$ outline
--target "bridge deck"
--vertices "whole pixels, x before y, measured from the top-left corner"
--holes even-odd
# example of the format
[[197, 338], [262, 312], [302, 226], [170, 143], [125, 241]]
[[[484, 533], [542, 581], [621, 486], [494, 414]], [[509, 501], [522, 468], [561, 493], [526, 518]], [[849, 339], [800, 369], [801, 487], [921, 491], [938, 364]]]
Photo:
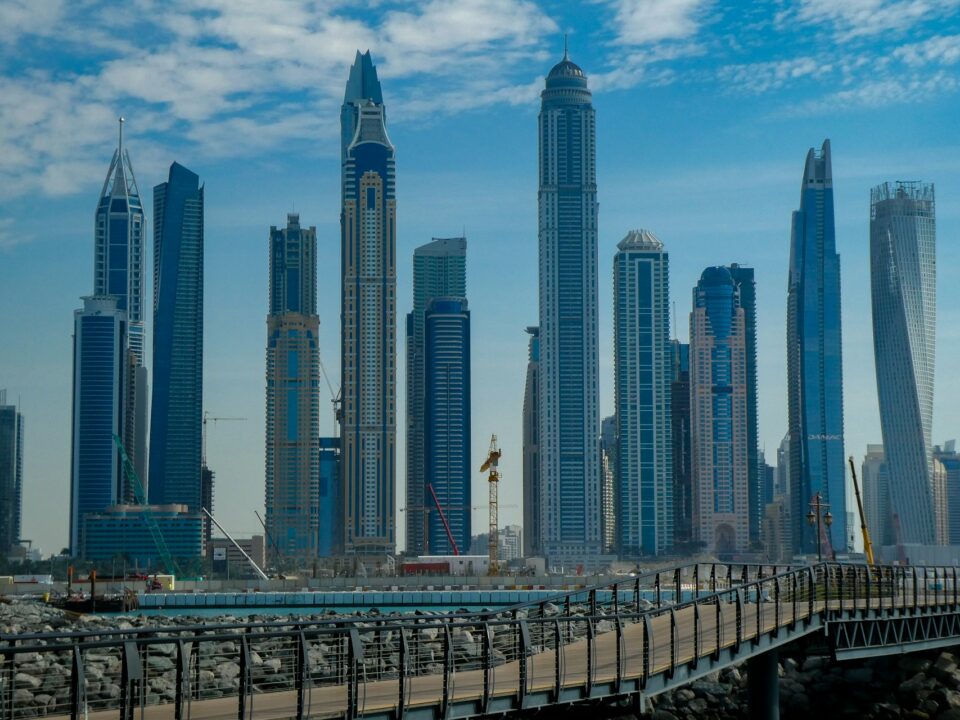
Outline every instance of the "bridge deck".
[[[358, 714], [379, 713], [397, 709], [399, 701], [399, 680], [380, 680], [358, 684]], [[293, 690], [252, 695], [252, 716], [264, 720], [279, 720], [296, 716], [297, 696]], [[561, 646], [562, 689], [577, 688], [587, 685], [587, 639]], [[341, 717], [347, 710], [347, 686], [311, 688], [306, 694], [310, 717]], [[595, 655], [592, 682], [614, 682], [617, 676], [617, 632], [610, 631], [597, 635], [594, 642]], [[667, 672], [671, 666], [670, 647], [670, 616], [662, 615], [651, 621], [650, 675]], [[624, 679], [637, 679], [643, 674], [643, 624], [635, 623], [624, 626], [622, 667]], [[408, 679], [407, 709], [440, 705], [443, 693], [443, 675], [426, 675]], [[551, 649], [530, 656], [528, 660], [528, 691], [554, 690], [556, 651]], [[224, 720], [237, 717], [238, 697], [192, 700], [188, 713], [191, 720]], [[694, 607], [685, 607], [676, 612], [677, 665], [694, 660]], [[450, 699], [455, 702], [482, 699], [484, 687], [484, 670], [472, 670], [452, 674]], [[491, 697], [516, 696], [519, 691], [520, 661], [513, 661], [491, 669]], [[701, 657], [716, 650], [716, 615], [704, 612], [701, 616], [699, 648]], [[734, 604], [722, 604], [721, 648], [732, 647], [736, 641], [736, 613]], [[757, 604], [746, 604], [743, 613], [743, 640], [756, 637]], [[166, 720], [173, 717], [173, 705], [154, 705], [144, 708], [143, 720]], [[771, 633], [777, 626], [773, 604], [765, 604], [760, 634]], [[117, 720], [119, 710], [89, 712], [88, 720]], [[784, 603], [781, 607], [780, 627], [787, 627], [793, 621], [791, 605]], [[803, 604], [797, 616], [798, 621], [807, 616], [808, 606]], [[815, 613], [823, 609], [824, 603], [815, 605]]]

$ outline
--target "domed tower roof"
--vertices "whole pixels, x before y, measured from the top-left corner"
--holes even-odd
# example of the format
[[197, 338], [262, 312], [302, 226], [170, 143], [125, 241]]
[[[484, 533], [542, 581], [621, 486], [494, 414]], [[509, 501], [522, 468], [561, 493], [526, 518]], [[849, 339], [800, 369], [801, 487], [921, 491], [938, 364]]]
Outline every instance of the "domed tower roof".
[[559, 104], [585, 104], [590, 102], [590, 93], [587, 86], [587, 77], [581, 68], [575, 63], [570, 60], [565, 47], [563, 59], [551, 69], [546, 78], [545, 87], [542, 99], [559, 101]]
[[651, 231], [644, 229], [636, 229], [630, 231], [618, 245], [618, 249], [625, 251], [632, 250], [659, 251], [663, 249], [663, 244], [661, 240], [654, 235]]
[[700, 284], [703, 286], [723, 286], [725, 285], [734, 286], [735, 284], [732, 276], [727, 268], [722, 266], [707, 267], [701, 275]]
[[566, 52], [563, 59], [552, 68], [547, 77], [548, 81], [553, 78], [564, 77], [573, 77], [586, 78], [582, 69], [568, 58]]

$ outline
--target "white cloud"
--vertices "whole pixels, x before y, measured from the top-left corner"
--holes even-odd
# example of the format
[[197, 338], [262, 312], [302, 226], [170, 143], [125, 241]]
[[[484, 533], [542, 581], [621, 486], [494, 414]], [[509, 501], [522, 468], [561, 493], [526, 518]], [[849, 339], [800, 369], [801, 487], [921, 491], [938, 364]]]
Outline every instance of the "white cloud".
[[[942, 71], [933, 74], [904, 78], [892, 76], [865, 82], [857, 86], [830, 94], [822, 98], [801, 104], [798, 111], [812, 114], [841, 112], [853, 109], [886, 107], [894, 104], [922, 102], [942, 94], [956, 91], [960, 85], [958, 78]], [[796, 108], [790, 110], [790, 114], [797, 112]]]
[[919, 23], [952, 15], [960, 5], [960, 0], [799, 0], [793, 13], [784, 13], [782, 19], [788, 28], [794, 18], [802, 23], [831, 25], [839, 39], [849, 39], [871, 36], [890, 31], [903, 31]]
[[[143, 135], [155, 136], [138, 144], [137, 154], [155, 157], [165, 141], [183, 147], [184, 138], [194, 145], [198, 156], [248, 156], [294, 141], [333, 138], [347, 70], [356, 50], [372, 48], [381, 78], [391, 78], [387, 100], [394, 123], [422, 115], [532, 99], [530, 61], [542, 64], [543, 35], [557, 32], [556, 24], [529, 0], [435, 0], [376, 8], [362, 16], [332, 0], [172, 0], [132, 0], [121, 8], [90, 2], [68, 4], [51, 0], [10, 0], [0, 4], [0, 40], [14, 51], [25, 38], [71, 44], [71, 52], [87, 58], [75, 74], [44, 70], [44, 53], [20, 54], [24, 67], [0, 77], [0, 197], [10, 197], [37, 190], [50, 194], [76, 192], [104, 172], [116, 116], [123, 112]], [[136, 45], [123, 39], [138, 38]]]
[[13, 218], [0, 218], [0, 252], [7, 251], [18, 245], [30, 242], [34, 237], [30, 234], [24, 232], [22, 225], [16, 225]]
[[781, 88], [794, 81], [806, 78], [818, 78], [832, 71], [832, 66], [812, 57], [800, 57], [795, 59], [777, 61], [731, 65], [720, 68], [717, 73], [718, 79], [730, 85], [735, 90], [740, 90], [758, 94]]
[[951, 35], [947, 36], [935, 36], [924, 41], [901, 46], [894, 51], [893, 55], [910, 66], [916, 67], [931, 64], [951, 65], [960, 61], [960, 35]]
[[617, 37], [617, 43], [623, 45], [639, 45], [668, 40], [682, 40], [695, 35], [699, 28], [701, 18], [707, 7], [711, 4], [710, 0], [614, 0], [612, 4], [615, 10], [614, 30]]

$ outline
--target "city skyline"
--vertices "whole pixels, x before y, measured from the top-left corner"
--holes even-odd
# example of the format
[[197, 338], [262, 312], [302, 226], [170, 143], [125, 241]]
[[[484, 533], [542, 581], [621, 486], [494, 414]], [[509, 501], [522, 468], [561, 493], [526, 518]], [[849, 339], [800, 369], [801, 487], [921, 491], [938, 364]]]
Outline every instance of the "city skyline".
[[[950, 153], [937, 146], [946, 142], [937, 116], [951, 116], [943, 108], [951, 98], [928, 98], [911, 103], [911, 116], [907, 118], [893, 100], [889, 118], [878, 118], [876, 113], [868, 113], [870, 132], [862, 139], [849, 131], [850, 119], [859, 117], [855, 109], [845, 108], [837, 118], [820, 116], [793, 124], [763, 115], [783, 94], [774, 89], [760, 97], [716, 98], [715, 128], [706, 128], [702, 143], [691, 137], [688, 148], [678, 146], [668, 165], [652, 145], [656, 139], [671, 136], [665, 127], [677, 113], [677, 86], [663, 87], [644, 82], [642, 91], [612, 90], [608, 86], [594, 98], [603, 105], [604, 127], [599, 137], [598, 162], [601, 172], [600, 200], [604, 208], [601, 225], [600, 268], [604, 267], [614, 242], [620, 238], [617, 229], [642, 223], [664, 229], [683, 251], [683, 255], [698, 258], [699, 269], [708, 262], [749, 261], [758, 268], [760, 358], [767, 365], [760, 369], [761, 403], [772, 406], [772, 410], [761, 408], [760, 415], [769, 429], [762, 430], [762, 440], [768, 449], [779, 441], [785, 425], [776, 364], [782, 364], [782, 328], [776, 308], [782, 305], [784, 250], [771, 246], [784, 244], [783, 206], [790, 208], [795, 200], [794, 179], [781, 180], [780, 166], [786, 167], [785, 175], [791, 175], [790, 166], [796, 164], [796, 155], [808, 146], [811, 137], [830, 135], [835, 144], [834, 175], [844, 166], [846, 188], [838, 192], [836, 207], [847, 215], [846, 228], [838, 218], [838, 242], [844, 243], [844, 329], [853, 341], [845, 343], [845, 355], [859, 344], [867, 349], [867, 356], [844, 357], [848, 368], [867, 368], [863, 382], [854, 376], [855, 387], [846, 389], [845, 400], [852, 398], [862, 405], [857, 411], [859, 440], [849, 440], [849, 454], [861, 454], [866, 441], [880, 441], [873, 385], [868, 328], [866, 346], [862, 332], [847, 319], [852, 316], [861, 326], [868, 316], [863, 313], [865, 295], [857, 277], [865, 267], [864, 197], [869, 186], [888, 176], [926, 177], [937, 182], [940, 205], [941, 230], [949, 235], [952, 222], [955, 228], [955, 192], [951, 191]], [[457, 148], [445, 145], [443, 157], [432, 158], [430, 164], [444, 171], [447, 185], [461, 197], [465, 188], [479, 188], [491, 180], [490, 166], [514, 155], [518, 164], [510, 173], [525, 179], [517, 193], [515, 185], [506, 184], [504, 193], [517, 197], [504, 205], [498, 221], [485, 223], [466, 204], [453, 208], [430, 205], [441, 186], [425, 174], [423, 160], [417, 160], [417, 146], [424, 147], [428, 136], [442, 130], [441, 137], [450, 137], [454, 127], [440, 115], [433, 120], [433, 128], [419, 136], [410, 123], [408, 111], [398, 101], [391, 117], [404, 158], [405, 202], [411, 203], [402, 218], [404, 230], [399, 239], [401, 255], [415, 243], [445, 229], [459, 232], [462, 223], [479, 230], [477, 262], [470, 280], [479, 293], [471, 305], [482, 336], [490, 347], [477, 381], [489, 387], [492, 379], [503, 377], [509, 386], [479, 405], [478, 436], [482, 425], [487, 425], [515, 447], [505, 447], [504, 474], [519, 479], [519, 444], [515, 430], [519, 425], [519, 412], [509, 411], [510, 403], [515, 407], [520, 403], [514, 399], [505, 404], [503, 398], [517, 396], [516, 385], [522, 386], [522, 365], [524, 361], [526, 340], [521, 331], [519, 341], [508, 331], [513, 309], [519, 302], [529, 307], [529, 265], [530, 222], [529, 155], [502, 130], [506, 128], [529, 140], [529, 119], [532, 113], [528, 103], [517, 106], [508, 112], [481, 109], [457, 117], [466, 127], [475, 128], [478, 119], [494, 119], [501, 136], [495, 146], [489, 143], [490, 135], [480, 134], [477, 139], [488, 158], [476, 158], [476, 177], [464, 185], [462, 177], [448, 175], [457, 170], [462, 156]], [[291, 201], [315, 205], [309, 215], [317, 217], [318, 229], [329, 248], [332, 215], [326, 209], [325, 171], [318, 165], [309, 177], [319, 178], [318, 190], [310, 190], [321, 202], [304, 197], [303, 183], [304, 173], [295, 169], [289, 180], [277, 177], [278, 164], [253, 163], [258, 175], [268, 172], [276, 181], [265, 187], [261, 198], [252, 198], [239, 191], [250, 172], [226, 161], [218, 161], [201, 149], [202, 166], [193, 161], [192, 154], [175, 153], [199, 169], [219, 195], [215, 231], [219, 265], [211, 282], [217, 284], [217, 295], [209, 294], [219, 321], [210, 325], [209, 349], [218, 344], [216, 372], [207, 405], [218, 412], [255, 417], [263, 399], [246, 387], [256, 388], [262, 375], [262, 307], [251, 313], [242, 295], [250, 294], [262, 305], [262, 292], [248, 292], [246, 288], [262, 285], [262, 239], [265, 226], [281, 220]], [[28, 459], [27, 467], [41, 479], [35, 490], [49, 494], [63, 488], [63, 407], [70, 391], [51, 405], [46, 389], [35, 381], [38, 372], [53, 390], [57, 382], [62, 395], [64, 370], [51, 371], [55, 361], [42, 348], [55, 346], [70, 334], [62, 319], [64, 303], [73, 308], [77, 296], [90, 291], [72, 281], [68, 273], [89, 278], [89, 234], [77, 242], [82, 233], [69, 227], [89, 227], [89, 201], [99, 187], [87, 192], [78, 224], [71, 221], [72, 196], [49, 198], [53, 211], [62, 215], [57, 227], [40, 237], [5, 250], [3, 266], [4, 303], [17, 303], [25, 288], [18, 275], [50, 278], [49, 289], [26, 314], [36, 332], [24, 333], [22, 318], [9, 317], [4, 320], [4, 331], [22, 340], [16, 352], [32, 359], [34, 366], [29, 368], [13, 354], [4, 354], [2, 365], [9, 374], [3, 383], [18, 390], [27, 405], [37, 439], [28, 443], [28, 453], [43, 453]], [[225, 516], [239, 528], [256, 525], [250, 509], [258, 504], [255, 498], [261, 491], [245, 466], [256, 466], [257, 456], [244, 451], [244, 445], [258, 448], [263, 427], [251, 422], [248, 427], [211, 434], [211, 464], [218, 469], [218, 481], [226, 475], [239, 492], [223, 499]], [[143, 166], [138, 162], [139, 177], [155, 182], [158, 178], [157, 142], [149, 136], [150, 119], [127, 113], [131, 118], [128, 128], [135, 129], [131, 142], [137, 158], [146, 155]], [[737, 214], [736, 234], [722, 224], [711, 226], [711, 245], [736, 237], [735, 256], [718, 257], [697, 237], [708, 224], [702, 221], [724, 217], [715, 210], [719, 204], [730, 204]], [[610, 412], [609, 373], [611, 349], [609, 316], [603, 309], [610, 307], [609, 292], [602, 281], [600, 289], [601, 352], [605, 369], [600, 374], [603, 411]], [[634, 103], [642, 97], [664, 117], [655, 119], [646, 111], [631, 120], [630, 125], [644, 128], [650, 139], [626, 145], [623, 124], [615, 109], [626, 102]], [[759, 119], [752, 120], [748, 134], [729, 118], [731, 104], [759, 111]], [[558, 52], [554, 43], [544, 42], [546, 58], [528, 64], [525, 72], [542, 77]], [[894, 40], [904, 46], [944, 30], [944, 22], [937, 26], [926, 25], [908, 39], [894, 33]], [[947, 413], [946, 421], [937, 414], [933, 432], [936, 442], [953, 435], [956, 424]], [[689, 288], [693, 271], [683, 261], [672, 268], [674, 286]], [[764, 187], [751, 195], [749, 205], [737, 201], [732, 191], [746, 183], [763, 181]], [[322, 303], [322, 322], [336, 334], [336, 304], [327, 296]], [[599, 76], [607, 70], [600, 56], [591, 50], [593, 61], [584, 47], [583, 67]], [[328, 367], [335, 366], [336, 343], [329, 334], [320, 339]], [[614, 154], [634, 163], [642, 158], [642, 173], [623, 175]], [[101, 118], [100, 133], [107, 147], [116, 140], [111, 117]], [[217, 163], [239, 171], [235, 179], [220, 177], [215, 183], [208, 169], [219, 174]], [[940, 354], [948, 360], [937, 369], [942, 374], [938, 387], [945, 387], [942, 378], [956, 372], [949, 359], [949, 350]], [[806, 101], [813, 90], [808, 84], [787, 82], [788, 86], [801, 90], [794, 101]], [[509, 299], [497, 297], [497, 281], [507, 281], [516, 289]], [[101, 148], [97, 165], [90, 186], [99, 185], [106, 151]], [[708, 179], [710, 169], [726, 170], [723, 189]], [[690, 95], [682, 107], [704, 95], [703, 89], [686, 85], [683, 92]], [[629, 189], [632, 197], [640, 189], [646, 194], [638, 204], [624, 202], [623, 189]], [[924, 131], [905, 143], [900, 135], [910, 135], [911, 123], [922, 123]], [[941, 315], [941, 330], [952, 343], [951, 317]], [[229, 199], [231, 194], [251, 207], [234, 214]], [[491, 263], [510, 257], [497, 276], [488, 276]], [[708, 142], [713, 149], [694, 164], [689, 155], [703, 149]], [[571, 44], [580, 56], [584, 36], [574, 33]], [[437, 214], [421, 223], [418, 218], [429, 205]], [[405, 297], [409, 279], [400, 276], [400, 297]], [[768, 149], [758, 153], [756, 138], [750, 132], [765, 140]], [[686, 304], [682, 297], [675, 315], [683, 318]], [[48, 310], [59, 296], [59, 316]], [[37, 276], [35, 262], [44, 262], [43, 274]], [[85, 253], [75, 254], [72, 245], [83, 245]], [[943, 262], [949, 262], [952, 248], [946, 247]], [[741, 171], [745, 167], [754, 172], [752, 181]], [[504, 486], [504, 493], [516, 491], [519, 481], [511, 488]], [[677, 197], [682, 178], [684, 200]], [[527, 325], [536, 319], [526, 316], [520, 322]], [[810, 127], [819, 124], [839, 127], [839, 133], [830, 127]], [[489, 208], [488, 200], [483, 200], [477, 208]], [[948, 313], [956, 306], [942, 302]], [[18, 218], [11, 205], [11, 212], [4, 217]], [[695, 231], [689, 226], [696, 219], [699, 230]], [[259, 265], [246, 260], [255, 254]], [[42, 543], [51, 550], [53, 540]], [[317, 146], [328, 144], [321, 136]], [[852, 374], [848, 371], [844, 377], [849, 383]], [[51, 417], [49, 408], [60, 408]], [[243, 403], [250, 403], [254, 410], [247, 410]], [[641, 152], [650, 142], [650, 152]], [[707, 172], [691, 173], [691, 168]], [[945, 289], [948, 299], [953, 289]], [[28, 249], [36, 260], [26, 256]], [[498, 409], [491, 415], [491, 405]], [[644, 174], [652, 179], [645, 183]], [[697, 195], [695, 203], [688, 198]], [[26, 505], [29, 516], [31, 503]]]

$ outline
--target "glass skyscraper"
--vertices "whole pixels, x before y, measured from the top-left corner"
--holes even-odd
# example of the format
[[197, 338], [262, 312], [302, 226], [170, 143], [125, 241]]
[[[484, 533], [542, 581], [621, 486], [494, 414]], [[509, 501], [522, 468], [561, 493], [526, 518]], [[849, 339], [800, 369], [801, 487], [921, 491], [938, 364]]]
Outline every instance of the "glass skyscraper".
[[301, 228], [298, 214], [288, 214], [286, 228], [271, 227], [269, 235], [269, 311], [267, 319], [266, 380], [266, 452], [265, 502], [267, 531], [270, 535], [269, 552], [276, 555], [278, 564], [292, 561], [304, 566], [318, 556], [320, 509], [319, 354], [318, 341], [316, 228]]
[[321, 557], [329, 557], [341, 553], [343, 534], [343, 512], [340, 437], [320, 437], [319, 442], [319, 518], [318, 531], [319, 535], [317, 553]]
[[832, 548], [843, 553], [847, 549], [845, 460], [844, 453], [840, 266], [835, 240], [830, 141], [825, 140], [818, 154], [812, 147], [808, 152], [801, 187], [800, 209], [793, 213], [787, 305], [787, 373], [789, 458], [792, 536], [795, 553], [814, 553], [817, 547], [816, 528], [808, 524], [806, 517], [815, 495], [819, 492], [832, 513], [833, 523], [827, 530]]
[[429, 514], [432, 503], [429, 497], [425, 501], [425, 439], [424, 434], [425, 412], [425, 312], [432, 299], [440, 297], [464, 298], [466, 294], [466, 238], [435, 238], [430, 242], [415, 249], [413, 260], [413, 309], [406, 317], [407, 424], [406, 449], [407, 478], [406, 489], [406, 546], [408, 554], [420, 555], [424, 553], [425, 506]]
[[23, 458], [24, 424], [23, 417], [16, 405], [7, 405], [5, 390], [0, 390], [0, 553], [7, 554], [18, 545], [21, 538], [23, 475]]
[[[127, 321], [127, 342], [121, 352], [126, 356], [124, 417], [121, 438], [141, 480], [146, 483], [148, 386], [146, 369], [144, 365], [143, 281], [145, 267], [143, 239], [145, 227], [142, 203], [129, 155], [123, 144], [123, 119], [121, 119], [117, 148], [114, 153], [105, 179], [95, 213], [94, 296], [115, 296], [118, 310], [125, 313]], [[133, 488], [124, 480], [120, 500], [132, 502], [134, 497]]]
[[620, 557], [633, 559], [661, 554], [672, 546], [674, 530], [671, 425], [671, 365], [670, 340], [669, 257], [659, 239], [648, 230], [633, 230], [620, 242], [614, 260], [614, 351], [617, 436], [618, 528]]
[[341, 112], [342, 186], [341, 232], [342, 292], [341, 305], [342, 461], [344, 484], [344, 553], [349, 554], [391, 554], [396, 546], [396, 234], [395, 151], [386, 133], [385, 108], [376, 70], [369, 52], [357, 55], [350, 71]]
[[117, 307], [117, 296], [93, 296], [83, 298], [84, 307], [74, 312], [74, 330], [70, 528], [70, 549], [73, 556], [79, 553], [82, 526], [85, 514], [102, 512], [122, 499], [125, 478], [113, 435], [122, 436], [125, 399], [124, 387], [128, 365], [127, 361], [126, 314]]
[[153, 389], [151, 413], [149, 469], [149, 499], [151, 504], [183, 503], [196, 513], [201, 505], [201, 432], [203, 387], [204, 190], [197, 175], [177, 162], [170, 166], [168, 181], [154, 187], [154, 268]]
[[566, 55], [547, 75], [538, 122], [539, 172], [538, 215], [539, 237], [540, 383], [540, 479], [543, 501], [541, 515], [542, 548], [551, 568], [603, 565], [599, 444], [597, 260], [597, 191], [596, 184], [595, 113], [585, 74]]
[[723, 559], [748, 551], [750, 543], [749, 511], [748, 424], [749, 415], [747, 398], [746, 317], [740, 302], [740, 291], [727, 267], [710, 267], [703, 272], [693, 295], [693, 311], [690, 317], [690, 385], [693, 473], [693, 506], [695, 539], [702, 543], [706, 551]]
[[672, 460], [674, 519], [674, 546], [689, 544], [693, 539], [692, 516], [692, 474], [690, 396], [689, 344], [673, 339], [671, 343], [671, 416]]
[[905, 543], [935, 544], [947, 541], [937, 529], [933, 479], [932, 429], [934, 383], [936, 303], [936, 242], [934, 186], [923, 182], [883, 183], [871, 190], [870, 253], [871, 287], [875, 364], [883, 444], [889, 478], [891, 512], [898, 516], [901, 541]]
[[424, 427], [425, 493], [421, 503], [427, 507], [427, 536], [424, 543], [428, 555], [453, 555], [454, 549], [447, 536], [437, 506], [441, 507], [457, 548], [463, 553], [469, 548], [471, 539], [471, 425], [470, 316], [466, 300], [462, 298], [433, 298], [427, 307], [424, 318], [425, 333], [424, 376]]
[[540, 475], [539, 421], [540, 399], [540, 353], [539, 328], [535, 326], [528, 326], [525, 331], [529, 334], [528, 349], [528, 359], [525, 382], [522, 424], [523, 452], [523, 557], [542, 557], [541, 513], [542, 509], [542, 499]]

